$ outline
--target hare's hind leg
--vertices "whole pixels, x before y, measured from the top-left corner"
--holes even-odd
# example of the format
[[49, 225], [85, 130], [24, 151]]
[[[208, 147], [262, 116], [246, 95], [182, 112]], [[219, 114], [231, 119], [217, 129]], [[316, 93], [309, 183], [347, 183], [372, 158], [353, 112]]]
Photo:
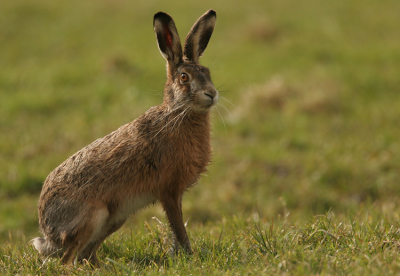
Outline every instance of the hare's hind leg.
[[76, 245], [71, 245], [65, 252], [61, 259], [62, 264], [67, 264], [72, 255], [73, 254], [76, 247]]
[[72, 255], [76, 252], [77, 259], [89, 244], [97, 240], [99, 236], [101, 236], [105, 224], [109, 215], [108, 210], [105, 208], [98, 209], [90, 208], [90, 212], [87, 213], [92, 215], [88, 216], [83, 216], [82, 220], [86, 219], [90, 217], [89, 221], [81, 226], [74, 236], [74, 239], [68, 242], [68, 247], [65, 252], [62, 258], [62, 261], [64, 264], [68, 262]]
[[93, 232], [94, 232], [92, 226], [90, 225], [85, 225], [83, 229], [76, 234], [76, 238], [73, 241], [69, 242], [69, 245], [66, 250], [61, 260], [63, 264], [67, 264], [72, 256], [76, 251], [77, 255], [75, 256], [78, 256], [79, 252], [87, 245]]
[[93, 241], [86, 246], [80, 253], [77, 260], [81, 262], [86, 259], [94, 265], [98, 266], [100, 262], [99, 261], [96, 253], [98, 249], [104, 240], [110, 235], [122, 227], [122, 226], [126, 221], [126, 219], [120, 219], [122, 220], [114, 221], [107, 221], [107, 222], [104, 228], [105, 230], [103, 231], [101, 236], [99, 236], [97, 240]]

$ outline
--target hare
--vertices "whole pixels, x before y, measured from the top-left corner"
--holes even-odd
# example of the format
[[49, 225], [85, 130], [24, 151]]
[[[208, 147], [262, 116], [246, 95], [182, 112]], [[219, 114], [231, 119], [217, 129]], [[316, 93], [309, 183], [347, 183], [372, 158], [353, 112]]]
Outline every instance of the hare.
[[70, 157], [49, 174], [44, 183], [38, 205], [39, 226], [44, 238], [39, 237], [32, 240], [31, 244], [44, 256], [60, 256], [63, 263], [67, 263], [73, 255], [77, 261], [87, 260], [96, 265], [100, 264], [96, 252], [103, 241], [122, 226], [130, 215], [151, 204], [160, 202], [166, 214], [175, 239], [174, 249], [178, 250], [179, 244], [188, 254], [193, 253], [183, 221], [181, 204], [183, 193], [197, 182], [201, 174], [205, 172], [211, 158], [210, 137], [210, 109], [217, 103], [219, 95], [211, 80], [209, 69], [199, 65], [199, 58], [207, 46], [216, 22], [216, 11], [209, 10], [197, 20], [187, 35], [183, 50], [174, 21], [168, 14], [161, 12], [155, 14], [153, 24], [159, 49], [166, 62], [167, 79], [164, 90], [163, 104], [151, 108], [138, 118], [104, 137], [96, 140]]

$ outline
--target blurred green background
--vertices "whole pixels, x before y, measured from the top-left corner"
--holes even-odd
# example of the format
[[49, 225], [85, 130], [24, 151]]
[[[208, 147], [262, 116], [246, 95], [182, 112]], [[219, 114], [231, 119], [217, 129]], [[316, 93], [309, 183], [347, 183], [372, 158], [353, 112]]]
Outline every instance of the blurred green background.
[[[213, 162], [200, 184], [189, 191], [184, 198], [184, 216], [194, 223], [205, 223], [233, 215], [256, 216], [265, 219], [289, 215], [294, 219], [306, 219], [311, 215], [324, 214], [329, 210], [346, 215], [361, 209], [374, 209], [386, 216], [399, 217], [400, 173], [400, 15], [400, 0], [376, 0], [300, 1], [296, 0], [248, 1], [145, 1], [101, 0], [91, 1], [7, 0], [0, 3], [0, 240], [25, 236], [29, 239], [38, 235], [36, 206], [43, 181], [50, 172], [69, 156], [94, 140], [105, 135], [137, 117], [150, 107], [161, 103], [165, 74], [165, 62], [158, 50], [152, 26], [153, 15], [159, 11], [167, 12], [174, 18], [182, 41], [197, 17], [211, 8], [217, 10], [217, 26], [201, 63], [211, 68], [213, 80], [223, 99], [213, 113]], [[161, 216], [162, 210], [156, 206], [146, 210], [130, 221], [140, 223], [154, 215]]]

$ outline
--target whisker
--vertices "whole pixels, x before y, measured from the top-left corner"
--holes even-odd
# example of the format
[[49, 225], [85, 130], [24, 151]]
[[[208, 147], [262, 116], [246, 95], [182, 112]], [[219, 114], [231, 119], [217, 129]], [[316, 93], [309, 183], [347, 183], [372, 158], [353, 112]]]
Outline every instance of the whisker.
[[[175, 121], [176, 124], [176, 122], [182, 114], [185, 111], [183, 111], [181, 112], [168, 122], [153, 136], [151, 140], [152, 140], [162, 131], [170, 124]], [[172, 112], [168, 113], [171, 114], [171, 113]]]
[[223, 85], [221, 85], [215, 88], [220, 92], [228, 92], [225, 90], [221, 90], [219, 89], [223, 87]]
[[173, 109], [159, 117], [155, 122], [154, 120], [154, 124], [155, 124], [166, 118], [168, 116], [177, 110], [183, 107], [184, 105], [185, 107], [185, 103], [183, 103], [179, 105], [173, 108]]
[[220, 99], [225, 101], [226, 102], [230, 104], [235, 108], [237, 107], [230, 101], [230, 100], [225, 97], [221, 96]]
[[188, 113], [185, 112], [189, 110], [189, 108], [186, 108], [184, 111], [183, 116], [181, 116], [180, 121], [181, 122], [179, 122], [177, 127], [179, 128], [183, 122], [183, 121], [185, 117]]
[[176, 121], [175, 122], [172, 127], [171, 132], [172, 132], [176, 124], [179, 120], [180, 118], [179, 117], [183, 117], [184, 117], [185, 111], [186, 113], [187, 108], [184, 110], [180, 113], [179, 113], [177, 117], [178, 117]]
[[228, 112], [231, 117], [232, 117], [232, 114], [226, 106], [221, 103], [218, 104], [220, 105]]
[[225, 130], [225, 134], [227, 135], [227, 131], [225, 123], [223, 118], [220, 112], [219, 111], [218, 107], [216, 105], [216, 109], [221, 119]]
[[217, 63], [216, 59], [214, 59], [207, 67], [211, 70]]
[[171, 123], [179, 116], [179, 114], [171, 120], [164, 125], [166, 126], [164, 126], [153, 136], [151, 140], [152, 140], [163, 130]]

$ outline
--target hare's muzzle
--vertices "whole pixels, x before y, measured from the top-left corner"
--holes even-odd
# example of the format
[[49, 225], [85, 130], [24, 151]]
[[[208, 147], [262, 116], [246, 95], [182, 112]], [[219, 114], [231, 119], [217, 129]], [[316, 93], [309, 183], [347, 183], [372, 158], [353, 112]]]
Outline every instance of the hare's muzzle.
[[204, 107], [210, 108], [218, 102], [219, 95], [217, 90], [213, 89], [209, 89], [207, 90], [202, 92], [201, 95], [201, 105]]

